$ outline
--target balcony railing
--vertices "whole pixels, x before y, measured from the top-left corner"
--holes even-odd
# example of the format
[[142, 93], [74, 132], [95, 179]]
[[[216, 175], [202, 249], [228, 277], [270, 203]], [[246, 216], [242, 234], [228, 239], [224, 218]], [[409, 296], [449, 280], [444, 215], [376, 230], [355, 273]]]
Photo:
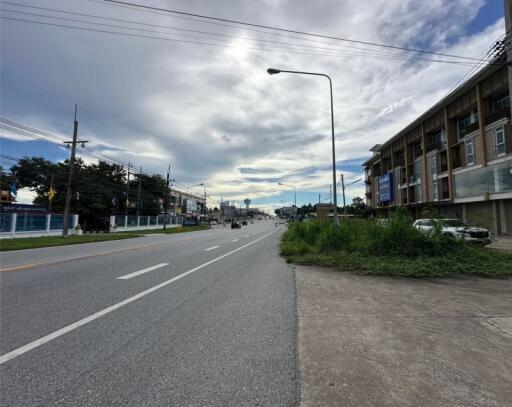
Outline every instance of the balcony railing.
[[510, 118], [511, 112], [509, 107], [505, 107], [494, 112], [488, 114], [485, 118], [485, 124], [489, 124], [499, 120], [503, 118]]
[[471, 124], [464, 129], [459, 131], [458, 130], [458, 135], [459, 139], [478, 130], [479, 126], [479, 122], [477, 120], [476, 122]]
[[440, 141], [438, 141], [428, 144], [426, 148], [427, 152], [433, 151], [434, 150], [438, 150], [438, 151], [443, 149], [444, 145], [445, 144]]

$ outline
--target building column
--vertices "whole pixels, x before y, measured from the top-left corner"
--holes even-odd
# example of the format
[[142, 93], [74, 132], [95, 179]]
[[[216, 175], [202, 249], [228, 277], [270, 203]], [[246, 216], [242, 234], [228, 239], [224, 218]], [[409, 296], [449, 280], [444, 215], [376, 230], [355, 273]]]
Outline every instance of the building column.
[[453, 142], [453, 134], [452, 127], [450, 124], [447, 107], [445, 107], [444, 110], [445, 134], [446, 141], [447, 157], [448, 186], [449, 198], [452, 202], [454, 198], [453, 177], [452, 173], [453, 167], [453, 161], [452, 152], [450, 147]]
[[50, 233], [51, 218], [51, 214], [47, 214], [46, 217], [46, 235], [49, 235]]
[[487, 166], [487, 149], [485, 135], [485, 122], [484, 124], [486, 113], [486, 109], [485, 102], [481, 96], [480, 83], [477, 83], [476, 87], [477, 109], [477, 113], [479, 124], [479, 135], [480, 143], [481, 147], [478, 152], [479, 156], [479, 162], [483, 166]]
[[14, 237], [15, 237], [16, 232], [17, 214], [18, 213], [12, 213], [11, 220], [11, 236]]
[[504, 234], [512, 232], [507, 229], [507, 221], [505, 208], [505, 204], [504, 200], [499, 200], [498, 203], [499, 203], [500, 219], [500, 224], [501, 234]]
[[420, 174], [420, 178], [422, 183], [421, 187], [423, 192], [422, 202], [429, 202], [429, 192], [427, 176], [426, 150], [426, 143], [425, 138], [424, 123], [422, 122], [420, 127], [421, 135], [422, 157], [422, 165], [420, 168], [421, 173]]

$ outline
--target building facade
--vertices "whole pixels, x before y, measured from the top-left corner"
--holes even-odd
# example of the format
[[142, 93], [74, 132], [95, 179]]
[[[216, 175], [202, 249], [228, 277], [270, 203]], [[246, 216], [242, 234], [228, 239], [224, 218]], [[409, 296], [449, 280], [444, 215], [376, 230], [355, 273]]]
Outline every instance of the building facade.
[[384, 215], [398, 207], [406, 207], [415, 219], [428, 213], [444, 217], [457, 217], [469, 223], [487, 227], [496, 235], [512, 234], [512, 134], [508, 68], [505, 63], [496, 63], [487, 67], [458, 88], [401, 131], [383, 143], [372, 147], [373, 156], [364, 163], [367, 204]]

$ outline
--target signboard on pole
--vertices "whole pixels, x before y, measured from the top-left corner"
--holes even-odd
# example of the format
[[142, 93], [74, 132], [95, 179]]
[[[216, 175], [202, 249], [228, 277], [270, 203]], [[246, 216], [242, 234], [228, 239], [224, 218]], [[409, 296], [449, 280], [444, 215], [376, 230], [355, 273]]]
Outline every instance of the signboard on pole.
[[191, 199], [187, 199], [186, 202], [186, 210], [187, 214], [191, 214], [195, 212], [197, 212], [197, 204], [196, 200]]
[[389, 202], [393, 200], [393, 184], [392, 173], [390, 172], [386, 174], [378, 177], [378, 201], [383, 203], [384, 202]]

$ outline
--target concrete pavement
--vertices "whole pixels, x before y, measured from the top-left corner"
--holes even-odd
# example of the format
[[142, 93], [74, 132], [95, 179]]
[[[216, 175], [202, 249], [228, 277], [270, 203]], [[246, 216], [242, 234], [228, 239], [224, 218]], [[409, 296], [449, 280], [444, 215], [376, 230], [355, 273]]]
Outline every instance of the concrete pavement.
[[301, 387], [300, 405], [316, 407], [329, 406], [391, 406], [446, 406], [455, 407], [480, 406], [507, 407], [512, 405], [512, 280], [460, 279], [422, 280], [359, 276], [323, 268], [297, 266], [296, 272], [298, 327], [298, 356]]
[[[276, 244], [281, 231], [270, 222], [263, 222], [238, 230], [217, 230], [190, 233], [191, 240], [175, 235], [153, 237], [150, 245], [140, 243], [121, 252], [123, 241], [108, 247], [113, 253], [95, 256], [99, 249], [95, 244], [66, 248], [67, 261], [17, 271], [1, 273], [1, 367], [2, 383], [0, 404], [4, 406], [61, 405], [173, 405], [199, 406], [208, 405], [241, 406], [251, 405], [288, 406], [296, 403], [295, 352], [295, 298], [293, 271], [278, 257]], [[38, 249], [37, 253], [17, 252], [27, 260], [8, 258], [10, 266], [33, 262], [42, 252], [45, 260], [50, 261], [62, 254]], [[119, 278], [148, 268], [152, 269], [128, 279]], [[87, 258], [70, 260], [88, 254]], [[5, 355], [15, 355], [8, 361]]]

